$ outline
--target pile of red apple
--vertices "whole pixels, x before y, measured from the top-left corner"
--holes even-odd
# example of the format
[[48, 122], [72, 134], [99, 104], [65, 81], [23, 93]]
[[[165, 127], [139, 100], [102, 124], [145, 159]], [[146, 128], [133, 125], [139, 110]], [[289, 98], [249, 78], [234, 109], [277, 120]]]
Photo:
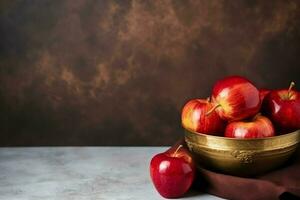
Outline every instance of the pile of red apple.
[[276, 90], [257, 89], [250, 81], [245, 78], [238, 76], [231, 76], [217, 82], [214, 86], [211, 98], [206, 99], [194, 99], [189, 101], [184, 107], [182, 111], [182, 123], [183, 127], [191, 131], [213, 135], [238, 138], [257, 138], [273, 136], [279, 134], [291, 132], [300, 128], [300, 94], [292, 88], [296, 85], [292, 82], [288, 89]]
[[[253, 83], [243, 77], [237, 76], [230, 76], [216, 82], [212, 91], [212, 96], [206, 99], [193, 99], [187, 102], [183, 108], [181, 117], [182, 121], [182, 126], [186, 129], [198, 133], [244, 139], [269, 137], [291, 132], [300, 129], [300, 92], [293, 89], [294, 85], [293, 81], [288, 89], [275, 90], [257, 89]], [[174, 198], [182, 196], [190, 187], [195, 177], [195, 165], [188, 151], [179, 144], [165, 152], [157, 155], [152, 158], [150, 165], [150, 173], [153, 183], [157, 190], [163, 197], [170, 198]]]

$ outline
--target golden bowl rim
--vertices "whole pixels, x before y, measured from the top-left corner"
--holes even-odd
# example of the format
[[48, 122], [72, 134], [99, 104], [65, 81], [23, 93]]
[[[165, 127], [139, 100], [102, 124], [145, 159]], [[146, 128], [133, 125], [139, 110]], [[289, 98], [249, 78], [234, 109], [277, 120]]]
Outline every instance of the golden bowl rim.
[[297, 130], [292, 132], [279, 135], [271, 136], [271, 137], [253, 138], [232, 138], [223, 136], [211, 135], [194, 131], [184, 127], [183, 125], [183, 127], [185, 130], [198, 136], [207, 137], [211, 137], [211, 138], [227, 140], [234, 141], [257, 141], [266, 140], [279, 139], [285, 137], [287, 137], [294, 134], [300, 134], [300, 129]]

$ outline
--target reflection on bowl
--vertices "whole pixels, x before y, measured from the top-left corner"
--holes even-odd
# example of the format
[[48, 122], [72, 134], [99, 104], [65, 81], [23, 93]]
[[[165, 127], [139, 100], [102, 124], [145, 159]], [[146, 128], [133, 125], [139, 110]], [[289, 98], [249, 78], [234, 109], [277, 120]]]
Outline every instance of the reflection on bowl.
[[224, 173], [241, 176], [246, 176], [257, 175], [276, 168], [284, 164], [297, 148], [300, 140], [300, 130], [286, 134], [272, 137], [253, 139], [245, 139], [229, 138], [198, 133], [185, 129], [185, 140], [189, 149], [192, 153], [198, 166], [203, 166], [208, 169], [210, 169]]

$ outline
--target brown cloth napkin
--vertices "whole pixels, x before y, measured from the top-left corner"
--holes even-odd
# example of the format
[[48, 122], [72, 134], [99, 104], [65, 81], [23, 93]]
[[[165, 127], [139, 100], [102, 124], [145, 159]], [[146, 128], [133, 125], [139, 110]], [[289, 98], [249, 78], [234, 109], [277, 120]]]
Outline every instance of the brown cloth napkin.
[[[298, 150], [289, 161], [286, 165], [280, 168], [257, 177], [250, 178], [246, 178], [222, 174], [220, 173], [214, 172], [204, 168], [200, 168], [198, 171], [198, 176], [195, 182], [194, 187], [208, 193], [218, 196], [222, 198], [234, 200], [277, 200], [288, 199], [286, 200], [300, 199], [300, 150], [298, 147]], [[183, 140], [180, 142], [187, 148]]]

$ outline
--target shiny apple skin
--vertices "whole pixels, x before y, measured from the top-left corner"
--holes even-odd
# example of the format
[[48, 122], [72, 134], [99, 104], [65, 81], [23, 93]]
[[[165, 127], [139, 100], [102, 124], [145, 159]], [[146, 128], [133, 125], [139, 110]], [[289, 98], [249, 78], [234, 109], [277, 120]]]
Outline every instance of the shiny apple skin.
[[270, 118], [274, 124], [280, 131], [280, 132], [285, 133], [293, 131], [300, 129], [300, 92], [293, 90], [290, 91], [291, 97], [286, 99], [282, 97], [288, 94], [288, 90], [274, 90], [268, 95], [266, 97], [263, 103], [263, 106], [264, 114]]
[[263, 89], [259, 89], [260, 99], [262, 103], [263, 101], [267, 95], [271, 92], [271, 90], [262, 88]]
[[230, 121], [235, 121], [247, 118], [253, 116], [259, 112], [261, 105], [260, 97], [258, 89], [248, 80], [240, 76], [230, 76], [216, 82], [213, 88], [212, 95], [213, 102], [218, 105], [220, 105], [216, 110], [216, 111], [222, 119]]
[[218, 114], [217, 114], [215, 110], [208, 115], [205, 114], [213, 107], [213, 104], [207, 100], [201, 99], [192, 99], [186, 103], [182, 110], [181, 121], [182, 119], [182, 126], [187, 129], [197, 132], [202, 133], [213, 135], [222, 135], [225, 129], [225, 126], [226, 122], [220, 118]]
[[192, 158], [189, 153], [185, 148], [181, 148], [175, 155], [174, 152], [174, 148], [172, 148], [167, 151], [163, 153], [158, 154], [153, 157], [150, 164], [150, 175], [153, 183], [156, 189], [160, 195], [166, 198], [176, 198], [181, 197], [188, 191], [192, 184], [195, 178], [196, 173], [196, 169], [195, 164]]
[[228, 124], [225, 131], [225, 135], [226, 137], [237, 138], [258, 138], [271, 137], [275, 135], [275, 131], [272, 123], [267, 117], [259, 115], [259, 116], [254, 117], [253, 120], [249, 121], [238, 121], [232, 122]]

